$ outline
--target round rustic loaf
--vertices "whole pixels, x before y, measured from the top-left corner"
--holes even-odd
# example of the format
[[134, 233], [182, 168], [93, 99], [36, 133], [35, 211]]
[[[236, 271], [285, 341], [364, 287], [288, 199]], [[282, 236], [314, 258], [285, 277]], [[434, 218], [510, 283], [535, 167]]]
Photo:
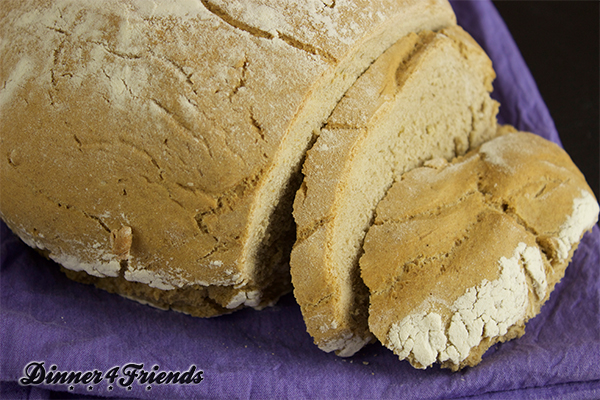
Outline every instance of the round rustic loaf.
[[455, 18], [446, 0], [261, 1], [175, 0], [156, 1], [78, 0], [32, 1], [8, 0], [0, 8], [0, 77], [4, 85], [0, 88], [1, 186], [0, 216], [19, 237], [63, 266], [71, 277], [161, 307], [168, 307], [200, 316], [212, 316], [247, 306], [263, 308], [291, 289], [287, 261], [295, 233], [290, 207], [299, 184], [299, 168], [307, 148], [343, 94], [384, 50], [409, 33], [455, 25]]

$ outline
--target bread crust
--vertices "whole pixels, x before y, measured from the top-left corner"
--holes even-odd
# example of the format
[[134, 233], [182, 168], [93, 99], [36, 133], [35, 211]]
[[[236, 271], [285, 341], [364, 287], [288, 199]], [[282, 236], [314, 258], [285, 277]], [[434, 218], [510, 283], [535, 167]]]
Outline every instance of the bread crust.
[[[369, 327], [381, 342], [417, 368], [426, 368], [435, 362], [454, 370], [478, 364], [486, 350], [496, 342], [509, 340], [522, 335], [527, 321], [537, 315], [556, 284], [561, 278], [580, 239], [598, 220], [598, 204], [584, 178], [565, 152], [555, 144], [530, 133], [510, 132], [486, 143], [479, 148], [449, 163], [442, 160], [410, 171], [397, 180], [377, 208], [377, 217], [365, 240], [365, 253], [360, 261], [362, 276], [370, 291]], [[426, 343], [418, 339], [423, 333], [431, 338]]]

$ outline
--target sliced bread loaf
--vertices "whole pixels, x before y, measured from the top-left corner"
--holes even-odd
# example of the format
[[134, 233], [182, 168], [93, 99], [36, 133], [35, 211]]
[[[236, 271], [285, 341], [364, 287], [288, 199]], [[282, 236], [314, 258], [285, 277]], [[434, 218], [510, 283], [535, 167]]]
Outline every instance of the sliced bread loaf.
[[459, 27], [452, 27], [438, 32], [426, 31], [405, 36], [379, 57], [348, 91], [336, 107], [307, 156], [303, 169], [304, 180], [294, 202], [294, 213], [298, 235], [291, 257], [291, 270], [295, 296], [301, 307], [308, 331], [323, 351], [334, 351], [341, 356], [351, 356], [372, 338], [367, 322], [368, 310], [368, 292], [361, 280], [358, 265], [365, 233], [372, 222], [375, 208], [395, 179], [404, 172], [436, 157], [450, 158], [462, 154], [492, 137], [496, 132], [497, 103], [490, 98], [494, 73], [489, 59], [472, 38]]

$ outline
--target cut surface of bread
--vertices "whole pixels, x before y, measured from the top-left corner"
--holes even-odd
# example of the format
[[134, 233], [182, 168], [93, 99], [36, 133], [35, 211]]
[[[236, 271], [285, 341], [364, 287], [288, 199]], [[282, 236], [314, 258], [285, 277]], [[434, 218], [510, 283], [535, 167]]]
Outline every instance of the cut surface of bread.
[[326, 2], [174, 0], [157, 2], [100, 0], [4, 1], [0, 11], [1, 61], [0, 77], [5, 84], [0, 90], [1, 188], [0, 216], [16, 234], [70, 271], [69, 276], [150, 304], [174, 308], [200, 316], [212, 316], [247, 306], [261, 308], [291, 289], [288, 260], [295, 233], [290, 209], [298, 184], [294, 177], [313, 137], [348, 87], [385, 49], [410, 32], [455, 25], [454, 13], [446, 0], [346, 1], [329, 8]]
[[562, 277], [581, 236], [598, 221], [599, 206], [583, 176], [560, 147], [536, 135], [522, 132], [510, 132], [489, 141], [476, 150], [449, 163], [439, 159], [406, 173], [397, 180], [377, 208], [375, 221], [365, 238], [364, 253], [360, 261], [362, 277], [370, 292], [369, 327], [376, 337], [402, 359], [406, 359], [416, 368], [425, 368], [435, 363], [454, 370], [479, 363], [484, 352], [495, 343], [522, 336], [526, 321], [537, 315], [556, 284]]
[[495, 135], [497, 104], [489, 95], [494, 74], [490, 60], [472, 38], [459, 27], [453, 27], [437, 32], [425, 31], [402, 38], [376, 60], [348, 91], [333, 111], [315, 144], [309, 151], [303, 167], [304, 180], [294, 202], [294, 215], [297, 226], [297, 240], [291, 255], [291, 270], [295, 296], [301, 307], [307, 329], [318, 346], [325, 351], [334, 351], [341, 356], [352, 355], [372, 339], [367, 322], [368, 292], [360, 278], [358, 262], [365, 233], [372, 221], [375, 208], [395, 179], [404, 172], [434, 157], [450, 158], [464, 153]]

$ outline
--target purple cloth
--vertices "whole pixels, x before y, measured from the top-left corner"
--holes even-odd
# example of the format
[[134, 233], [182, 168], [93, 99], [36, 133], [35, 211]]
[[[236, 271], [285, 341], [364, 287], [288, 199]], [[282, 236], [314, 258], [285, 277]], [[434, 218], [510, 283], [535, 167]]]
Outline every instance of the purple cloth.
[[[454, 373], [434, 367], [424, 371], [415, 369], [378, 344], [369, 345], [351, 358], [343, 359], [319, 350], [306, 332], [299, 307], [291, 295], [286, 296], [275, 306], [262, 311], [244, 310], [231, 315], [208, 319], [193, 318], [182, 314], [154, 309], [67, 279], [52, 262], [45, 260], [17, 239], [1, 223], [0, 392], [5, 398], [75, 398], [99, 396], [137, 398], [378, 398], [443, 399], [469, 397], [473, 399], [600, 398], [600, 280], [599, 276], [600, 234], [597, 226], [584, 237], [563, 280], [559, 283], [539, 316], [530, 321], [523, 338], [491, 347], [479, 366]], [[485, 49], [492, 59], [498, 75], [494, 96], [502, 103], [500, 120], [559, 142], [558, 134], [533, 80], [501, 18], [489, 1], [453, 2], [460, 23]], [[60, 371], [97, 371], [105, 373], [117, 366], [120, 373], [128, 363], [141, 363], [148, 372], [157, 364], [159, 371], [187, 371], [193, 366], [204, 372], [200, 384], [142, 384], [138, 380], [127, 388], [105, 381], [95, 384], [22, 386], [16, 384], [26, 365], [34, 361], [43, 362], [48, 372], [53, 364]]]

